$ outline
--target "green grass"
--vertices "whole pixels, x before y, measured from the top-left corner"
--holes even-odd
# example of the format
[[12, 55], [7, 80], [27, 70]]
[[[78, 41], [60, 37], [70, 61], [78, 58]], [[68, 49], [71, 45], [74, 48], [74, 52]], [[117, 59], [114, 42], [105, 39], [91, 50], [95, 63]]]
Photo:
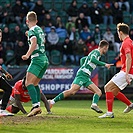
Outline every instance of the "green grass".
[[[91, 101], [92, 100], [64, 100], [55, 104], [53, 108], [52, 109], [53, 115], [46, 115], [46, 111], [42, 106], [43, 112], [40, 116], [29, 118], [25, 116], [20, 112], [20, 113], [13, 117], [4, 118], [4, 120], [9, 119], [8, 121], [0, 124], [0, 133], [18, 133], [16, 132], [23, 133], [52, 133], [50, 132], [59, 133], [110, 133], [133, 133], [133, 111], [127, 114], [123, 114], [123, 110], [124, 110], [126, 106], [122, 103], [116, 100], [115, 99], [114, 106], [114, 110], [115, 118], [113, 119], [107, 118], [103, 119], [99, 119], [98, 116], [102, 114], [97, 113], [90, 109]], [[99, 102], [100, 107], [104, 110], [102, 111], [106, 112], [106, 107], [105, 100]], [[26, 110], [30, 110], [30, 104], [25, 104], [26, 108]], [[15, 121], [14, 120], [18, 117], [19, 120]], [[19, 119], [19, 117], [21, 118], [22, 117], [24, 119]]]

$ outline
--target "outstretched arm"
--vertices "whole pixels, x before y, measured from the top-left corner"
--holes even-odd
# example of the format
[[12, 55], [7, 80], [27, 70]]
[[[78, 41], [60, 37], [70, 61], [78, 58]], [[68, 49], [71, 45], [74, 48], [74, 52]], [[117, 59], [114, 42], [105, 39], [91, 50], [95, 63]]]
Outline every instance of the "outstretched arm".
[[97, 60], [94, 56], [90, 59], [93, 59], [90, 61], [94, 63], [95, 64], [96, 64], [100, 66], [104, 66], [108, 68], [108, 69], [113, 65], [115, 64], [110, 64]]

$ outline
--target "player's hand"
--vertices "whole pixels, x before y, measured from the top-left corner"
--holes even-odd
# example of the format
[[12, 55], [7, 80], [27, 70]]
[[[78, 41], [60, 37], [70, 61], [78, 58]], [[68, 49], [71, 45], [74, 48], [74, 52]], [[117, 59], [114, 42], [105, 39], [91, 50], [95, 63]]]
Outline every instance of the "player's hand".
[[0, 71], [2, 68], [2, 66], [0, 66]]
[[127, 73], [126, 76], [126, 80], [129, 85], [130, 85], [132, 80], [131, 79]]
[[22, 57], [23, 60], [27, 60], [29, 57], [30, 56], [24, 55]]
[[11, 74], [7, 73], [5, 76], [7, 80], [12, 80], [13, 78]]
[[108, 69], [115, 64], [105, 64], [105, 67], [109, 68]]

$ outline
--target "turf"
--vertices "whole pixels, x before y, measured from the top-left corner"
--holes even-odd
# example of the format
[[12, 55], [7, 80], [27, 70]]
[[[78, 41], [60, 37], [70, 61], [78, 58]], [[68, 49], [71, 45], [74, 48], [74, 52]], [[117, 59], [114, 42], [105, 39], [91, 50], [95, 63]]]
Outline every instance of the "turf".
[[[123, 112], [123, 108], [124, 110], [126, 106], [122, 103], [116, 100], [114, 104], [114, 110], [115, 118], [110, 119], [112, 118], [99, 119], [98, 116], [102, 114], [97, 113], [90, 109], [91, 101], [89, 100], [64, 100], [55, 104], [53, 108], [52, 109], [53, 115], [46, 115], [46, 110], [42, 107], [43, 112], [41, 115], [33, 117], [27, 117], [21, 113], [21, 112], [16, 115], [13, 117], [5, 117], [0, 118], [0, 123], [1, 121], [0, 128], [0, 133], [18, 133], [16, 132], [23, 133], [74, 133], [133, 133], [133, 111], [129, 112], [131, 113], [125, 114]], [[106, 105], [104, 100], [100, 100], [99, 104], [101, 109], [105, 112], [106, 112]], [[30, 110], [30, 103], [24, 105], [26, 109], [26, 110]]]

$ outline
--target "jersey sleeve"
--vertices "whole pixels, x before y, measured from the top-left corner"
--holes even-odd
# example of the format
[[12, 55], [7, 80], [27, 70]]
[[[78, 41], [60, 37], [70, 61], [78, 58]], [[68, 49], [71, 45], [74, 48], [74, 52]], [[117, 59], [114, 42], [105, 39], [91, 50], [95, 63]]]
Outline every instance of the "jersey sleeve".
[[91, 56], [91, 62], [97, 65], [101, 66], [105, 66], [106, 63], [101, 61], [99, 61], [100, 55], [96, 50]]
[[35, 36], [36, 38], [35, 32], [31, 30], [29, 30], [28, 35], [29, 39], [30, 39]]
[[87, 57], [86, 55], [84, 58], [83, 56], [80, 60], [80, 65], [81, 67], [84, 63]]
[[131, 48], [130, 43], [126, 42], [124, 42], [123, 47], [125, 54], [130, 53], [131, 53]]

